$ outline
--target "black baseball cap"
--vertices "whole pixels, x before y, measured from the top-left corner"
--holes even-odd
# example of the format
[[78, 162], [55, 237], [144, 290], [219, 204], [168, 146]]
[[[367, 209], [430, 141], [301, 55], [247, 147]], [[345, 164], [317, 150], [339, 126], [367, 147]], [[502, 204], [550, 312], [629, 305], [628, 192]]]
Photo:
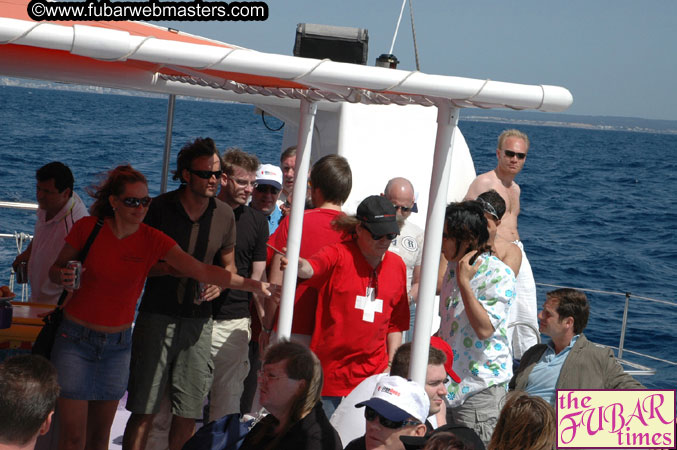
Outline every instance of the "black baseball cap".
[[447, 424], [432, 431], [424, 436], [400, 436], [400, 439], [406, 450], [418, 450], [422, 449], [429, 438], [433, 435], [442, 432], [449, 432], [455, 435], [460, 440], [470, 449], [475, 450], [486, 450], [486, 447], [476, 432], [470, 428], [462, 425], [454, 424]]
[[358, 207], [356, 217], [361, 221], [362, 225], [374, 235], [384, 235], [392, 233], [399, 235], [400, 231], [396, 219], [396, 211], [391, 202], [382, 196], [377, 195], [373, 195], [364, 199]]

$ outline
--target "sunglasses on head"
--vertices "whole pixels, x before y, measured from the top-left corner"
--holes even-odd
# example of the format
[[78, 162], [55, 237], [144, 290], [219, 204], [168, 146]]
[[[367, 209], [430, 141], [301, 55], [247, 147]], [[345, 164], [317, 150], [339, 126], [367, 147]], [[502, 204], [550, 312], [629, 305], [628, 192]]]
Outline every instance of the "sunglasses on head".
[[521, 160], [525, 159], [526, 155], [526, 153], [515, 152], [510, 150], [504, 150], [504, 154], [509, 158], [516, 157]]
[[280, 190], [271, 185], [263, 184], [258, 184], [256, 188], [256, 191], [260, 193], [270, 193], [274, 195], [276, 195], [279, 191]]
[[394, 421], [382, 416], [372, 408], [366, 405], [364, 414], [367, 421], [371, 422], [378, 417], [379, 421], [381, 425], [387, 428], [394, 429], [398, 429], [404, 426], [409, 425], [419, 425], [421, 422], [411, 420], [399, 421]]
[[397, 210], [401, 210], [402, 213], [406, 213], [412, 210], [414, 208], [410, 207], [399, 206], [397, 205], [393, 205], [394, 208], [397, 212]]
[[152, 199], [147, 196], [142, 198], [132, 197], [127, 197], [122, 200], [123, 204], [128, 207], [133, 208], [138, 208], [140, 205], [144, 207], [148, 207]]
[[484, 211], [492, 216], [497, 220], [500, 220], [498, 216], [498, 214], [495, 208], [487, 201], [480, 197], [476, 199], [482, 204], [483, 208]]
[[376, 234], [370, 231], [371, 236], [373, 240], [377, 241], [382, 239], [385, 238], [389, 240], [393, 240], [397, 237], [397, 233], [390, 233], [379, 235]]
[[213, 175], [216, 179], [220, 178], [223, 172], [220, 170], [216, 171], [212, 171], [198, 170], [188, 169], [190, 173], [194, 174], [200, 178], [205, 179], [210, 179]]

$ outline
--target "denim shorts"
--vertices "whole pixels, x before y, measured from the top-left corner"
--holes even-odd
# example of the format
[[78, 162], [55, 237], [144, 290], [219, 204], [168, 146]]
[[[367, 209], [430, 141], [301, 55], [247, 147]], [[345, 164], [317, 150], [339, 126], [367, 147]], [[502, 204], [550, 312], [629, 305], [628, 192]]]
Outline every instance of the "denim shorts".
[[119, 400], [124, 394], [128, 383], [132, 332], [131, 328], [118, 333], [104, 333], [95, 331], [64, 318], [59, 328], [53, 349], [51, 359], [57, 369], [59, 382], [61, 389], [60, 397], [77, 400]]

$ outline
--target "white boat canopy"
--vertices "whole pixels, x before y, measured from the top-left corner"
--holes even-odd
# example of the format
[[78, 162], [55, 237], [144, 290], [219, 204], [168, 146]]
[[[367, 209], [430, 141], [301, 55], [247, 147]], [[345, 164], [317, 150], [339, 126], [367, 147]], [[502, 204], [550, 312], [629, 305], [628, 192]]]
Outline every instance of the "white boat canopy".
[[[440, 75], [265, 53], [255, 51], [139, 22], [35, 22], [26, 15], [28, 0], [0, 0], [0, 71], [2, 75], [162, 93], [254, 103], [262, 97], [277, 97], [285, 104], [295, 102], [300, 111], [294, 198], [305, 198], [314, 120], [319, 103], [334, 102], [435, 106], [438, 110], [432, 175], [430, 185], [421, 278], [414, 335], [411, 378], [424, 385], [439, 260], [453, 146], [460, 108], [503, 108], [557, 112], [566, 110], [574, 101], [570, 92], [561, 86], [527, 85]], [[278, 328], [280, 337], [290, 336], [303, 215], [303, 202], [293, 202], [287, 250], [289, 265], [285, 272]]]

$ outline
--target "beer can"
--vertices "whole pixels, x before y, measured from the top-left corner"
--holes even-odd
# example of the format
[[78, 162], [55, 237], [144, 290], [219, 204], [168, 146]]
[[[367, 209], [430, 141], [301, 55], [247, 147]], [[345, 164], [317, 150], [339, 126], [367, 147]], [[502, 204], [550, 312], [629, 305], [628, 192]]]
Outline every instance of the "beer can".
[[204, 301], [204, 292], [206, 288], [206, 284], [202, 282], [199, 282], [198, 287], [198, 291], [197, 296], [194, 300], [194, 304], [199, 305]]
[[66, 267], [74, 271], [74, 278], [72, 287], [74, 290], [79, 289], [81, 280], [82, 267], [82, 263], [76, 260], [68, 261]]
[[27, 271], [27, 262], [20, 262], [17, 268], [16, 275], [16, 282], [19, 284], [24, 284], [28, 282]]

